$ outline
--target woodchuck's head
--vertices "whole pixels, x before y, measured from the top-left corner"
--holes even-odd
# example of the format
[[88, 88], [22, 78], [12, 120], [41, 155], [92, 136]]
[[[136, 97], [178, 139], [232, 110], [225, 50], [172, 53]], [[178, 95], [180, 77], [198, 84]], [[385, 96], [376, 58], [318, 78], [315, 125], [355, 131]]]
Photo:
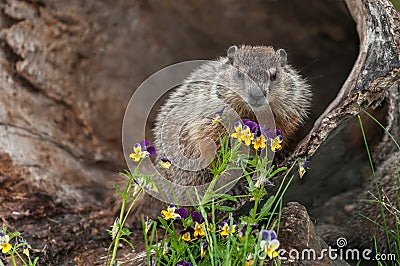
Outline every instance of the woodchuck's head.
[[244, 45], [239, 47], [235, 46], [231, 46], [227, 52], [226, 64], [232, 66], [224, 69], [227, 73], [223, 76], [230, 82], [230, 88], [223, 91], [224, 100], [241, 113], [244, 117], [249, 116], [251, 117], [251, 113], [263, 111], [268, 109], [272, 110], [277, 128], [284, 130], [286, 137], [292, 136], [294, 132], [302, 123], [306, 117], [311, 105], [312, 94], [310, 86], [306, 80], [300, 76], [294, 68], [287, 64], [287, 55], [284, 49], [275, 50], [270, 46], [256, 46]]
[[282, 68], [286, 65], [287, 59], [286, 53], [282, 48], [276, 51], [270, 46], [254, 46], [244, 45], [239, 48], [236, 46], [231, 46], [228, 50], [227, 55], [229, 62], [234, 68], [236, 73], [230, 76], [239, 84], [242, 83], [246, 90], [243, 95], [245, 99], [251, 106], [256, 108], [261, 107], [268, 102], [270, 91], [275, 91], [282, 87], [282, 82], [284, 73]]

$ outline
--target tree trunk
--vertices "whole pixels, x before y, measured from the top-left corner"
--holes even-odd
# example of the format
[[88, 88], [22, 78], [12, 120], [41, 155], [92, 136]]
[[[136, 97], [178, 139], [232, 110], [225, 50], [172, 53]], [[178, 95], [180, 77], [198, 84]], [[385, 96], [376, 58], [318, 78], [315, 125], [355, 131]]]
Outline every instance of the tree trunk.
[[[26, 1], [10, 0], [1, 2], [0, 33], [0, 213], [3, 224], [13, 230], [21, 231], [33, 247], [37, 247], [43, 265], [87, 265], [101, 262], [105, 255], [104, 249], [110, 241], [105, 231], [115, 220], [105, 200], [108, 193], [113, 193], [112, 183], [120, 177], [115, 173], [126, 168], [121, 150], [121, 128], [123, 116], [129, 97], [146, 77], [163, 67], [179, 61], [194, 59], [212, 59], [225, 54], [227, 48], [233, 44], [267, 44], [286, 49], [290, 63], [299, 69], [313, 83], [314, 105], [308, 122], [293, 141], [291, 155], [281, 164], [287, 164], [300, 157], [311, 156], [311, 168], [302, 181], [296, 181], [287, 200], [295, 200], [306, 206], [317, 220], [336, 225], [355, 212], [350, 211], [335, 223], [333, 214], [341, 213], [346, 204], [355, 200], [360, 190], [370, 182], [364, 177], [370, 174], [352, 174], [362, 172], [368, 165], [363, 149], [361, 136], [354, 137], [354, 131], [359, 130], [353, 119], [362, 109], [378, 107], [375, 114], [395, 137], [400, 135], [399, 106], [399, 15], [388, 0], [320, 1], [209, 1], [82, 1]], [[375, 127], [369, 126], [374, 161], [382, 173], [396, 148], [391, 139]], [[326, 211], [325, 202], [336, 203], [334, 211]], [[334, 148], [343, 147], [335, 151], [336, 157], [327, 156]], [[344, 156], [352, 160], [342, 164]], [[133, 240], [141, 238], [139, 230]], [[143, 132], [131, 132], [142, 136]], [[335, 159], [335, 171], [331, 170]], [[289, 223], [288, 228], [296, 226]]]

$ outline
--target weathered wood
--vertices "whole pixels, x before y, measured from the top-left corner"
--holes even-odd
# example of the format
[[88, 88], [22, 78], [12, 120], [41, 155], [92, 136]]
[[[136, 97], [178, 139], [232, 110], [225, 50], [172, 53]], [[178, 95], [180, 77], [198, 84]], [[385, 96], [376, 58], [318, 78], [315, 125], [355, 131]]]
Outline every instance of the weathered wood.
[[381, 102], [387, 90], [399, 82], [400, 76], [399, 45], [400, 47], [400, 19], [399, 14], [388, 0], [357, 0], [359, 1], [348, 0], [346, 3], [357, 25], [357, 30], [360, 41], [359, 55], [349, 76], [336, 97], [317, 120], [312, 129], [295, 150], [285, 163], [291, 162], [297, 158], [307, 156], [312, 156], [333, 130], [345, 123], [347, 118], [357, 115], [362, 108], [373, 107]]

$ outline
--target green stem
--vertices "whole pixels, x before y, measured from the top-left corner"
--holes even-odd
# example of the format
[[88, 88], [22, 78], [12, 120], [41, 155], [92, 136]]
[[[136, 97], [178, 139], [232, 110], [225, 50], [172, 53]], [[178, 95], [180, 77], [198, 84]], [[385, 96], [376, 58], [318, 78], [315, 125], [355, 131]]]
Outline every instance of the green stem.
[[[116, 258], [119, 242], [122, 232], [122, 228], [126, 219], [126, 216], [124, 220], [124, 215], [126, 206], [129, 196], [130, 191], [134, 183], [134, 179], [137, 174], [138, 174], [138, 170], [143, 160], [144, 159], [140, 160], [132, 176], [134, 178], [129, 178], [127, 186], [124, 192], [124, 195], [122, 204], [120, 212], [119, 220], [118, 221], [120, 225], [119, 226], [117, 234], [115, 238], [114, 246], [110, 263], [110, 265], [113, 265]], [[132, 206], [128, 209], [131, 210]]]
[[[383, 224], [384, 228], [388, 228], [384, 208], [382, 204], [383, 200], [380, 191], [379, 183], [376, 175], [373, 163], [372, 158], [364, 129], [361, 117], [362, 116], [358, 115], [358, 118], [365, 147], [367, 152], [368, 158], [373, 176], [378, 197], [378, 201], [380, 202], [381, 216], [382, 214]], [[387, 240], [390, 244], [390, 238], [388, 230], [385, 230]], [[389, 244], [389, 249], [391, 253], [392, 251], [391, 246]]]
[[256, 218], [257, 214], [257, 211], [259, 203], [260, 198], [259, 197], [260, 193], [262, 196], [262, 192], [263, 188], [262, 186], [260, 190], [262, 191], [259, 191], [259, 195], [257, 195], [256, 199], [255, 197], [255, 201], [252, 217], [252, 223], [255, 223]]
[[[118, 248], [119, 242], [122, 232], [122, 225], [120, 222], [122, 221], [125, 208], [127, 200], [125, 198], [126, 193], [125, 195], [124, 193], [124, 199], [122, 203], [119, 220], [120, 226], [119, 226], [117, 234], [115, 238], [114, 249], [113, 247], [112, 257], [110, 263], [112, 266], [115, 260]], [[128, 182], [127, 190], [125, 191], [129, 191], [132, 185], [131, 183], [132, 183], [130, 179]]]
[[15, 254], [11, 254], [11, 260], [13, 265], [16, 266], [17, 265], [16, 262], [14, 255]]
[[16, 251], [15, 253], [23, 264], [24, 265], [28, 265], [18, 252]]

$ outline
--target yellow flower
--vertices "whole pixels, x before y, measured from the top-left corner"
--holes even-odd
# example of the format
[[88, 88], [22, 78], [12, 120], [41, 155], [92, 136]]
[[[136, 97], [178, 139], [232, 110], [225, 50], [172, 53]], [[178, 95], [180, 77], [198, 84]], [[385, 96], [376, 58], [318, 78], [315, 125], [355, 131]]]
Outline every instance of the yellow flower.
[[9, 244], [9, 240], [10, 240], [8, 235], [4, 235], [4, 233], [2, 232], [0, 232], [0, 248], [2, 249], [2, 253], [7, 253], [11, 250], [12, 246], [13, 245]]
[[282, 144], [282, 138], [279, 136], [278, 136], [273, 139], [271, 139], [271, 150], [274, 152], [278, 151], [282, 149], [281, 142]]
[[221, 116], [217, 113], [216, 113], [214, 118], [212, 120], [212, 124], [215, 125], [219, 123], [221, 119]]
[[246, 260], [246, 264], [244, 265], [249, 266], [253, 266], [254, 262], [254, 256], [251, 252], [247, 257]]
[[266, 176], [263, 176], [259, 177], [254, 186], [259, 189], [263, 186], [274, 186], [274, 184], [270, 181], [268, 180]]
[[262, 230], [260, 233], [262, 239], [260, 243], [260, 248], [265, 251], [269, 258], [274, 258], [278, 256], [278, 252], [276, 251], [279, 247], [280, 244], [277, 238], [276, 232], [273, 230]]
[[161, 159], [160, 157], [160, 161], [159, 164], [161, 168], [165, 169], [169, 169], [171, 166], [171, 162], [168, 158], [164, 157], [162, 157]]
[[248, 266], [252, 266], [254, 264], [254, 260], [252, 259], [250, 260], [246, 260], [246, 264], [244, 265]]
[[166, 242], [166, 244], [164, 244], [163, 251], [162, 253], [165, 255], [169, 253], [169, 246]]
[[267, 251], [266, 249], [267, 254], [271, 259], [274, 258], [278, 256], [278, 252], [276, 250], [278, 249], [280, 244], [278, 240], [276, 239], [275, 239], [270, 242], [269, 243], [267, 247]]
[[262, 184], [261, 179], [258, 179], [255, 184], [254, 186], [259, 189], [261, 188]]
[[25, 254], [28, 258], [30, 256], [29, 251], [29, 249], [32, 247], [28, 246], [25, 246], [23, 249], [23, 254]]
[[208, 244], [208, 242], [203, 242], [205, 243], [200, 244], [200, 253], [202, 259], [205, 255], [207, 250]]
[[141, 158], [145, 158], [149, 153], [146, 151], [142, 151], [142, 148], [140, 144], [138, 143], [136, 143], [133, 148], [134, 152], [129, 155], [131, 159], [132, 159], [136, 162], [140, 160]]
[[180, 217], [181, 216], [177, 213], [175, 213], [176, 207], [172, 205], [171, 205], [166, 209], [168, 210], [162, 210], [161, 213], [162, 214], [164, 219], [166, 220], [173, 219], [179, 219]]
[[246, 146], [250, 146], [252, 141], [253, 141], [254, 137], [254, 133], [251, 133], [250, 128], [248, 126], [244, 126], [242, 131], [242, 135], [241, 137], [243, 141], [244, 141]]
[[215, 232], [214, 225], [210, 223], [208, 228], [206, 229], [211, 232]]
[[204, 230], [205, 226], [204, 223], [200, 224], [196, 222], [195, 221], [194, 232], [194, 237], [201, 236], [199, 237], [203, 237], [205, 234]]
[[298, 171], [300, 178], [302, 178], [306, 171], [306, 169], [302, 166], [300, 166]]
[[264, 135], [262, 134], [253, 141], [254, 147], [255, 150], [262, 149], [264, 149], [266, 146], [266, 140]]
[[233, 225], [230, 233], [229, 230], [229, 224], [226, 222], [221, 223], [223, 224], [220, 234], [222, 237], [226, 237], [227, 236], [231, 233], [234, 233], [236, 229], [236, 225]]
[[190, 241], [191, 240], [191, 236], [190, 232], [187, 232], [182, 235], [182, 239], [185, 241]]
[[151, 228], [153, 223], [152, 220], [147, 217], [146, 216], [145, 225], [145, 233], [147, 234]]
[[301, 159], [299, 161], [299, 168], [298, 172], [301, 179], [306, 172], [306, 168], [307, 169], [310, 162], [310, 158], [309, 157], [305, 157], [307, 158]]
[[235, 123], [235, 132], [230, 135], [232, 136], [230, 137], [235, 138], [240, 142], [242, 141], [242, 124], [240, 122], [236, 122], [238, 123]]

